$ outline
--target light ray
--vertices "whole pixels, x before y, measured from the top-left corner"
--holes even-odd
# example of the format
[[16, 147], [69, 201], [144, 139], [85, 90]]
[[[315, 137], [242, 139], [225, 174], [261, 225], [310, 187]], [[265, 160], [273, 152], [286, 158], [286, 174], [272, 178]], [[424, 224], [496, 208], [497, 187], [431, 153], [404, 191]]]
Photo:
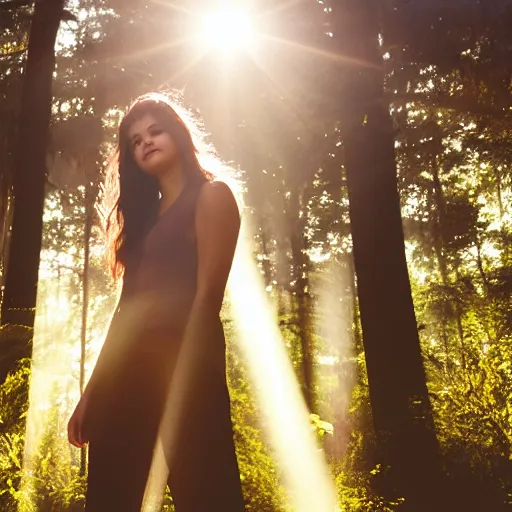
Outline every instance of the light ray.
[[302, 114], [302, 111], [290, 100], [290, 95], [283, 86], [280, 85], [264, 67], [258, 59], [253, 59], [253, 61], [258, 68], [262, 72], [264, 77], [271, 88], [273, 88], [277, 96], [282, 99], [283, 105], [287, 108], [288, 112], [287, 113], [293, 116], [298, 120], [305, 126], [309, 124]]
[[[39, 283], [38, 292], [33, 347], [29, 393], [29, 407], [26, 417], [26, 426], [21, 477], [19, 511], [32, 510], [34, 486], [34, 474], [37, 468], [37, 460], [42, 440], [52, 426], [49, 422], [49, 413], [56, 407], [60, 408], [56, 401], [56, 392], [69, 389], [70, 376], [68, 356], [72, 353], [56, 349], [58, 342], [69, 335], [71, 321], [74, 311], [70, 304], [66, 286], [66, 278], [61, 276], [61, 282], [50, 277]], [[77, 399], [78, 395], [78, 387], [76, 387], [75, 396], [71, 397], [64, 393], [65, 398]], [[55, 432], [56, 437], [60, 432]]]
[[269, 427], [268, 435], [283, 473], [286, 487], [296, 512], [333, 512], [337, 508], [334, 488], [328, 469], [309, 424], [309, 416], [280, 332], [260, 275], [252, 257], [250, 230], [246, 228], [237, 252], [229, 284], [229, 290], [236, 328], [259, 404]]
[[190, 58], [187, 64], [181, 68], [175, 71], [168, 79], [168, 83], [173, 83], [180, 77], [186, 74], [186, 72], [193, 68], [197, 64], [201, 62], [204, 57], [204, 53], [202, 53], [193, 58]]
[[[334, 395], [326, 395], [323, 401], [325, 410], [319, 409], [320, 416], [326, 417], [328, 412], [334, 415], [333, 420], [339, 424], [339, 418], [347, 419], [351, 395], [355, 384], [354, 355], [354, 341], [352, 337], [354, 309], [353, 298], [350, 293], [350, 267], [344, 266], [335, 258], [331, 258], [329, 262], [323, 266], [323, 272], [317, 273], [316, 278], [311, 282], [311, 287], [317, 297], [315, 330], [324, 343], [322, 350], [323, 356], [318, 357], [318, 378], [327, 384], [332, 378], [336, 382]], [[349, 432], [345, 429], [339, 429], [335, 428], [333, 438], [329, 440], [331, 445], [331, 455], [333, 450], [339, 458], [343, 457], [347, 447]], [[332, 383], [321, 391], [332, 391], [333, 387]]]
[[182, 5], [171, 1], [165, 0], [151, 0], [152, 3], [157, 4], [164, 7], [169, 9], [170, 10], [190, 15], [195, 14], [193, 10], [188, 9]]
[[383, 70], [383, 67], [364, 60], [358, 59], [341, 54], [317, 48], [282, 38], [269, 34], [264, 34], [261, 36], [268, 40], [284, 45], [321, 57], [338, 62], [338, 63], [379, 70]]
[[[277, 457], [277, 462], [284, 476], [284, 484], [296, 512], [333, 512], [337, 510], [335, 490], [325, 461], [312, 431], [307, 410], [280, 332], [251, 252], [253, 238], [246, 228], [240, 240], [228, 286], [231, 307], [239, 337], [238, 342], [241, 346], [256, 395], [256, 399], [264, 416], [269, 429], [267, 433]], [[162, 422], [146, 492], [143, 510], [147, 512], [158, 510], [162, 500], [168, 475], [165, 453], [174, 445], [175, 426], [180, 413], [183, 388], [190, 377], [189, 366], [194, 348], [190, 345], [182, 350], [173, 380]]]
[[124, 54], [117, 54], [105, 60], [107, 62], [118, 62], [119, 60], [128, 61], [132, 61], [146, 57], [159, 52], [177, 47], [181, 45], [185, 46], [185, 45], [189, 44], [192, 39], [191, 36], [171, 42], [167, 42], [156, 45], [149, 48], [145, 48], [137, 51]]

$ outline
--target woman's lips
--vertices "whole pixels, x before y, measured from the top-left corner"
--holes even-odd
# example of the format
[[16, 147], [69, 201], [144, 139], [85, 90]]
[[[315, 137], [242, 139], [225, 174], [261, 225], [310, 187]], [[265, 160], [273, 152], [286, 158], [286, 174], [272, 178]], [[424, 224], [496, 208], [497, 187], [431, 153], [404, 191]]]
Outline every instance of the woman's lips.
[[148, 159], [151, 156], [155, 153], [159, 151], [160, 150], [156, 148], [144, 154], [144, 160]]

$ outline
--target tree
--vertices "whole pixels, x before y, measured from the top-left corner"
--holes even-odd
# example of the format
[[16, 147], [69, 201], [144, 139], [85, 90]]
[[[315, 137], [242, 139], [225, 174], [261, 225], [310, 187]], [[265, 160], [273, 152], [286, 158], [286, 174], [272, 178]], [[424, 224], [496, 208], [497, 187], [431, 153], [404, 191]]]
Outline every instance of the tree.
[[5, 269], [9, 237], [12, 220], [12, 158], [16, 126], [18, 117], [22, 73], [26, 55], [28, 35], [30, 24], [30, 16], [27, 8], [11, 9], [5, 9], [5, 1], [0, 12], [0, 24], [2, 28], [0, 36], [0, 117], [2, 121], [0, 125], [0, 262], [0, 287], [2, 291], [5, 278]]
[[348, 2], [333, 8], [336, 21], [335, 28], [342, 54], [363, 65], [355, 65], [349, 70], [341, 101], [345, 114], [343, 139], [355, 267], [365, 354], [374, 424], [378, 445], [378, 460], [384, 467], [384, 494], [389, 498], [404, 497], [406, 510], [429, 510], [433, 507], [439, 508], [439, 498], [433, 490], [439, 490], [441, 468], [439, 448], [436, 438], [426, 382], [406, 261], [395, 165], [393, 129], [387, 109], [378, 40], [380, 29], [379, 10], [370, 2]]
[[12, 331], [2, 342], [2, 361], [0, 365], [0, 383], [4, 380], [14, 361], [31, 354], [30, 333], [33, 328], [42, 233], [42, 221], [46, 175], [46, 156], [48, 141], [52, 99], [52, 86], [55, 57], [54, 49], [58, 28], [64, 16], [64, 0], [46, 0], [36, 3], [30, 31], [29, 46], [22, 94], [17, 141], [14, 159], [13, 185], [14, 207], [12, 233], [8, 260], [10, 264], [7, 269], [1, 319], [2, 325], [21, 326], [21, 329], [16, 329], [16, 336]]
[[396, 141], [401, 197], [404, 210], [414, 294], [429, 382], [429, 387], [450, 488], [458, 495], [459, 508], [504, 510], [509, 487], [510, 463], [507, 459], [511, 444], [509, 415], [505, 407], [511, 383], [508, 367], [510, 344], [510, 319], [503, 307], [510, 308], [510, 276], [508, 207], [502, 200], [504, 191], [510, 189], [510, 165], [506, 140], [510, 139], [510, 106], [512, 102], [510, 56], [510, 2], [503, 0], [490, 5], [467, 1], [464, 10], [453, 11], [453, 6], [416, 2], [419, 16], [402, 4], [396, 12], [389, 12], [384, 27], [388, 92], [394, 117], [400, 130]]

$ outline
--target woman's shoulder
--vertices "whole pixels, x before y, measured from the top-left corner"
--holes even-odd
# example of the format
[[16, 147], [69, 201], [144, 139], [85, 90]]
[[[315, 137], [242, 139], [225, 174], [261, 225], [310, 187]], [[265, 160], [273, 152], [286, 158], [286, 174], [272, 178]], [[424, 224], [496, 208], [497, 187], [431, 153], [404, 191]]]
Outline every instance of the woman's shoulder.
[[216, 179], [203, 183], [199, 192], [199, 201], [208, 204], [212, 203], [216, 204], [235, 201], [235, 195], [231, 187], [225, 181]]
[[231, 188], [226, 181], [216, 178], [212, 180], [205, 180], [201, 187], [201, 194], [208, 194], [219, 195], [233, 193]]
[[227, 182], [219, 179], [204, 182], [199, 190], [198, 199], [198, 208], [199, 208], [211, 211], [221, 208], [237, 206], [237, 203], [234, 192]]

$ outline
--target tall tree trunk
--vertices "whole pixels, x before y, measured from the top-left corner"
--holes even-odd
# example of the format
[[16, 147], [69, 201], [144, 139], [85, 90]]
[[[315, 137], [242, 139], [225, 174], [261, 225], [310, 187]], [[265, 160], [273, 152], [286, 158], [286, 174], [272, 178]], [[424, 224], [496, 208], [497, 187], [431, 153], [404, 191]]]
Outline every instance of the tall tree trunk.
[[1, 114], [4, 119], [4, 126], [0, 126], [0, 307], [2, 300], [2, 292], [5, 281], [5, 276], [8, 259], [8, 252], [13, 209], [12, 206], [13, 199], [12, 186], [12, 160], [11, 158], [13, 141], [12, 140], [13, 131], [12, 127], [15, 123], [15, 117], [13, 113], [8, 111]]
[[[88, 323], [89, 293], [89, 277], [90, 255], [90, 246], [94, 212], [94, 199], [95, 195], [91, 187], [87, 186], [85, 193], [85, 204], [84, 235], [83, 240], [84, 254], [82, 280], [82, 296], [81, 341], [80, 364], [79, 382], [80, 396], [82, 396], [85, 388], [85, 371]], [[80, 457], [80, 475], [84, 476], [86, 472], [86, 465], [87, 449], [84, 445], [81, 450]]]
[[345, 55], [365, 63], [365, 67], [352, 70], [351, 82], [344, 99], [349, 109], [344, 137], [345, 159], [355, 268], [357, 277], [358, 294], [373, 417], [378, 444], [378, 458], [385, 469], [382, 476], [380, 492], [390, 499], [405, 497], [404, 511], [442, 510], [438, 495], [441, 471], [439, 448], [435, 433], [425, 376], [406, 260], [395, 164], [393, 130], [383, 91], [382, 63], [378, 49], [379, 26], [377, 4], [368, 0], [345, 0], [346, 20], [340, 31], [346, 42]]
[[39, 265], [42, 237], [42, 223], [46, 174], [46, 157], [52, 101], [52, 84], [55, 61], [54, 47], [59, 26], [64, 10], [64, 0], [43, 0], [36, 3], [30, 31], [27, 61], [22, 94], [17, 143], [14, 158], [13, 186], [14, 208], [12, 232], [9, 254], [9, 268], [7, 273], [2, 308], [1, 325], [20, 326], [20, 329], [6, 329], [1, 343], [0, 382], [4, 380], [7, 374], [20, 357], [31, 357], [32, 347], [30, 342], [34, 323]]
[[260, 235], [261, 253], [262, 258], [261, 262], [265, 285], [271, 285], [274, 277], [271, 263], [270, 258], [270, 253], [268, 247], [268, 231], [262, 230], [259, 235]]
[[352, 302], [351, 307], [351, 314], [353, 329], [353, 338], [356, 351], [358, 352], [363, 349], [360, 315], [357, 293], [356, 272], [355, 273], [354, 257], [353, 253], [347, 253], [346, 258], [348, 270], [348, 274], [350, 278], [350, 293]]
[[435, 209], [432, 228], [434, 241], [434, 248], [438, 261], [439, 269], [443, 284], [447, 289], [450, 285], [448, 263], [446, 258], [444, 249], [445, 241], [443, 234], [443, 230], [446, 223], [446, 203], [441, 181], [439, 176], [439, 172], [437, 158], [433, 155], [431, 164], [433, 184], [433, 197]]
[[301, 201], [298, 192], [293, 191], [290, 198], [290, 214], [296, 218], [295, 223], [292, 219], [290, 230], [290, 242], [293, 265], [296, 282], [297, 321], [298, 332], [301, 345], [302, 365], [302, 379], [303, 395], [309, 412], [315, 412], [316, 405], [315, 401], [314, 378], [314, 361], [311, 316], [311, 305], [309, 285], [309, 264], [304, 245], [304, 229], [303, 220], [300, 216]]
[[10, 236], [10, 229], [12, 224], [13, 204], [12, 187], [7, 177], [8, 176], [0, 176], [0, 305], [2, 302], [2, 290], [5, 283], [5, 279], [8, 263], [8, 256]]
[[[443, 335], [445, 339], [445, 349], [447, 354], [449, 353], [448, 346], [448, 335], [446, 331], [447, 327], [455, 319], [460, 346], [460, 353], [463, 371], [467, 369], [466, 355], [467, 349], [465, 341], [463, 325], [463, 316], [460, 305], [457, 298], [452, 295], [453, 286], [450, 276], [450, 262], [447, 256], [445, 231], [446, 221], [446, 200], [442, 183], [439, 176], [439, 169], [437, 157], [433, 155], [432, 159], [433, 197], [435, 210], [432, 227], [434, 246], [442, 282], [446, 293], [450, 293], [450, 298], [448, 303], [449, 307], [448, 311], [444, 311], [442, 320], [443, 328]], [[458, 266], [456, 263], [452, 265], [456, 270]]]

